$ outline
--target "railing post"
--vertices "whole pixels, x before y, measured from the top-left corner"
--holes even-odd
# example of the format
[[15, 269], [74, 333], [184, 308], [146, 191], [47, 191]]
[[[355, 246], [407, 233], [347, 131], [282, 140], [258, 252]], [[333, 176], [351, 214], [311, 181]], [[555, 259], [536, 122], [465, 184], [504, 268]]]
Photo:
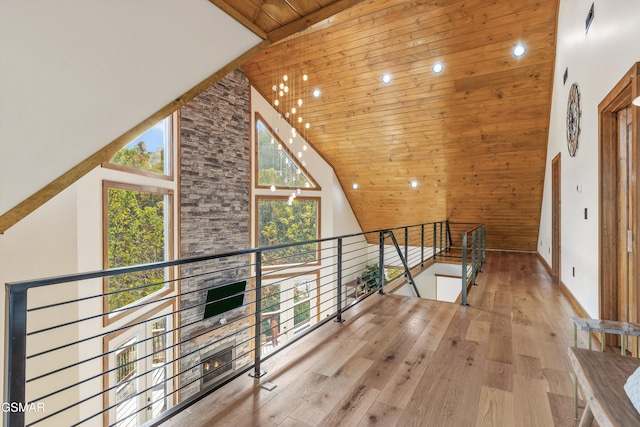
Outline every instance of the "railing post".
[[[8, 353], [6, 357], [7, 388], [6, 393], [6, 403], [26, 403], [26, 351], [27, 323], [27, 288], [6, 287], [6, 316], [5, 321], [8, 328], [7, 333]], [[25, 426], [25, 411], [5, 411], [5, 426]]]
[[383, 288], [384, 282], [384, 246], [385, 232], [380, 230], [379, 245], [379, 262], [378, 281], [379, 279], [378, 288], [378, 294], [384, 294]]
[[424, 224], [422, 224], [421, 227], [421, 267], [424, 267], [424, 249], [425, 237], [424, 233], [425, 229]]
[[483, 225], [482, 228], [483, 231], [482, 236], [482, 263], [483, 265], [486, 261], [486, 225]]
[[467, 306], [467, 284], [466, 286], [467, 278], [467, 234], [465, 231], [462, 235], [462, 296], [461, 305]]
[[480, 242], [481, 234], [481, 227], [477, 227], [479, 228], [476, 231], [476, 238], [477, 244], [476, 242], [477, 252], [477, 275], [480, 271], [481, 267], [481, 240]]
[[436, 259], [437, 249], [437, 225], [435, 222], [433, 225], [433, 254], [434, 260]]
[[338, 297], [337, 304], [337, 318], [333, 321], [340, 323], [345, 321], [341, 318], [342, 310], [342, 279], [343, 281], [342, 275], [343, 253], [343, 242], [342, 238], [339, 238], [337, 248], [338, 252], [337, 257], [338, 270], [337, 275], [337, 293]]
[[262, 258], [262, 252], [260, 251], [255, 252], [256, 258], [256, 273], [255, 296], [255, 326], [254, 345], [255, 349], [254, 358], [254, 371], [248, 375], [252, 377], [259, 378], [267, 372], [261, 370], [261, 339], [262, 309], [261, 304]]
[[477, 263], [476, 242], [476, 230], [475, 230], [473, 231], [472, 232], [472, 237], [471, 241], [472, 247], [472, 275], [471, 280], [473, 285], [476, 285], [475, 278], [476, 280], [477, 270]]
[[[408, 238], [409, 240], [408, 231], [408, 227], [406, 227], [404, 228], [405, 234], [405, 259], [407, 262], [408, 264]], [[407, 275], [405, 272], [405, 277], [407, 277]]]
[[417, 297], [420, 297], [420, 293], [416, 285], [411, 272], [409, 265], [407, 261], [403, 256], [400, 248], [396, 238], [392, 230], [389, 234], [393, 245], [396, 250], [401, 261], [404, 267], [405, 275], [408, 279], [408, 283], [410, 283], [413, 287]]
[[481, 238], [482, 234], [482, 226], [478, 231], [477, 240], [478, 238], [478, 273], [481, 272], [482, 266], [482, 242]]
[[446, 238], [445, 236], [446, 242], [447, 253], [450, 250], [452, 243], [451, 233], [449, 221], [447, 219], [446, 224], [446, 228], [445, 233], [446, 231]]
[[479, 230], [478, 231], [478, 250], [481, 252], [477, 255], [480, 259], [478, 262], [478, 272], [482, 274], [482, 264], [484, 264], [484, 236], [483, 238], [484, 230], [484, 225], [481, 225]]

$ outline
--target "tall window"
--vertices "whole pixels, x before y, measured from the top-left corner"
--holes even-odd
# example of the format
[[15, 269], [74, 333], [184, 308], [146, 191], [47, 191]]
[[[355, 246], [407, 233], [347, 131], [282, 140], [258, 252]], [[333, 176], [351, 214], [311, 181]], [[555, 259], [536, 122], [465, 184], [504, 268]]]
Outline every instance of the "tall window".
[[[258, 246], [263, 247], [316, 240], [320, 234], [319, 215], [320, 199], [314, 198], [297, 197], [291, 204], [286, 197], [265, 197], [257, 196], [258, 220], [257, 224]], [[273, 250], [263, 251], [263, 262], [267, 265], [275, 265], [309, 263], [315, 263], [319, 261], [319, 243], [310, 243]]]
[[[165, 189], [110, 182], [104, 182], [105, 217], [105, 268], [113, 268], [164, 261], [171, 257], [172, 237], [171, 217], [173, 192]], [[161, 268], [113, 276], [108, 278], [106, 287], [108, 311], [117, 310], [168, 287], [168, 272]]]
[[103, 165], [113, 169], [155, 177], [171, 178], [172, 172], [171, 157], [172, 141], [174, 136], [175, 124], [177, 118], [176, 113], [160, 121], [150, 129], [130, 142], [129, 144], [117, 152], [109, 162]]
[[[257, 174], [257, 187], [266, 188], [272, 186], [279, 188], [298, 188], [308, 190], [320, 190], [319, 186], [308, 173], [304, 167], [304, 161], [299, 161], [296, 154], [289, 150], [286, 143], [283, 143], [276, 134], [257, 113], [256, 126]], [[306, 145], [299, 150], [305, 149]], [[304, 154], [300, 151], [300, 155]]]

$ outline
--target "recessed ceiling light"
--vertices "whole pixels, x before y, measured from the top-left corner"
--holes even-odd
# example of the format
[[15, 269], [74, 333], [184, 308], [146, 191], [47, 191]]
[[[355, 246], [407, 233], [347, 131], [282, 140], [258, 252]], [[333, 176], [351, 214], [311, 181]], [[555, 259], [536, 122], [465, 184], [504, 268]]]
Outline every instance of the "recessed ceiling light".
[[382, 77], [382, 82], [385, 84], [389, 84], [391, 82], [391, 78], [392, 79], [390, 74], [384, 74]]
[[418, 188], [418, 182], [414, 180], [415, 181], [411, 181], [410, 184], [411, 188]]
[[517, 57], [520, 57], [524, 55], [526, 51], [526, 47], [524, 45], [520, 44], [519, 44], [515, 46], [513, 50], [513, 55]]
[[313, 97], [318, 98], [320, 97], [321, 93], [322, 92], [318, 89], [314, 89], [312, 93]]
[[440, 73], [443, 71], [443, 67], [444, 68], [442, 63], [438, 62], [433, 65], [432, 69], [434, 73]]
[[358, 184], [356, 183], [355, 182], [352, 186], [353, 189], [355, 190], [359, 188]]

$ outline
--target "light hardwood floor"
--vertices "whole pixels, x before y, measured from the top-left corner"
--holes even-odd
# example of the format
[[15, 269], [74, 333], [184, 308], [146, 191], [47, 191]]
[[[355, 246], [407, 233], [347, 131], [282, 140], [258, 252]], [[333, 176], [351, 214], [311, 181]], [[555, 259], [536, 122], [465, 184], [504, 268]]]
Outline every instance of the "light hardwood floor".
[[[469, 294], [469, 306], [391, 295], [372, 295], [364, 304], [346, 311], [342, 325], [331, 322], [263, 364], [267, 374], [258, 380], [243, 375], [172, 419], [165, 426], [401, 426], [574, 426], [572, 372], [567, 355], [567, 347], [573, 344], [572, 307], [534, 254], [498, 252], [488, 252], [486, 264]], [[268, 382], [276, 386], [271, 392], [258, 386]]]

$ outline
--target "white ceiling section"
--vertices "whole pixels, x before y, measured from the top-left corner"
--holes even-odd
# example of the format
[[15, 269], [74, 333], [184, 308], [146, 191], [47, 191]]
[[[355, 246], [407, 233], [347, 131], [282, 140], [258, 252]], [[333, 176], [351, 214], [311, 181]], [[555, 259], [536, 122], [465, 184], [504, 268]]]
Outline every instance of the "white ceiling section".
[[259, 43], [261, 39], [206, 0], [0, 0], [0, 216], [25, 199]]

